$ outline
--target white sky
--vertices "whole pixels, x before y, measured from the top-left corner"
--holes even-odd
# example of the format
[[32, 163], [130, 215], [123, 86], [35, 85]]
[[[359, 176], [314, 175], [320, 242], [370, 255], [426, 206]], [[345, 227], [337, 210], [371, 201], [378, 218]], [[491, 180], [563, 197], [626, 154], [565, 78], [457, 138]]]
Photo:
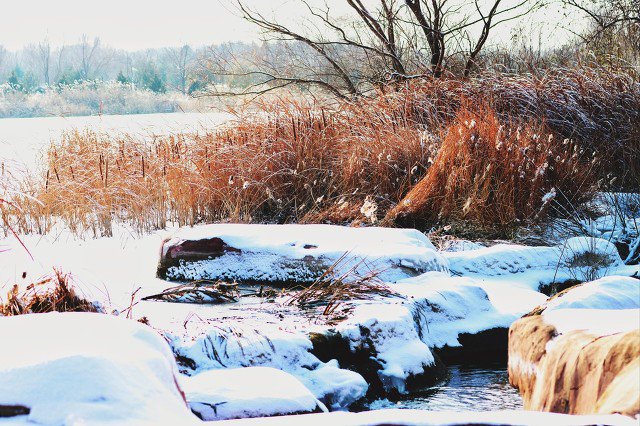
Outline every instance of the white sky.
[[[53, 45], [72, 44], [78, 42], [83, 33], [91, 38], [100, 37], [104, 45], [130, 50], [178, 45], [186, 43], [196, 46], [213, 44], [228, 41], [249, 41], [259, 39], [257, 29], [231, 13], [232, 0], [3, 0], [0, 9], [0, 44], [10, 50], [17, 50], [28, 44], [48, 39]], [[300, 13], [291, 0], [249, 0], [250, 4], [258, 5], [261, 10], [275, 9], [278, 17], [285, 19], [295, 19]], [[327, 0], [336, 14], [346, 10], [345, 2], [341, 0]], [[504, 40], [509, 38], [509, 28], [503, 28], [493, 33]], [[553, 21], [561, 17], [540, 16], [536, 20]]]

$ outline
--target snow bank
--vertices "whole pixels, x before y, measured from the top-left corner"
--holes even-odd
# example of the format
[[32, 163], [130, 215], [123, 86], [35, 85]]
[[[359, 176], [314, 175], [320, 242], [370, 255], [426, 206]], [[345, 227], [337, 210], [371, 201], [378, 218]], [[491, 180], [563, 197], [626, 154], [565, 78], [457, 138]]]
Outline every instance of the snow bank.
[[541, 307], [545, 309], [545, 314], [557, 309], [636, 309], [640, 308], [640, 280], [628, 277], [610, 276], [601, 279], [573, 287], [551, 299]]
[[299, 380], [287, 373], [280, 370], [266, 367], [246, 367], [248, 368], [213, 370], [203, 372], [193, 376], [182, 376], [181, 383], [191, 409], [203, 420], [207, 421], [254, 417], [266, 417], [291, 414], [309, 413], [327, 410]]
[[261, 326], [251, 321], [241, 321], [236, 325], [217, 325], [207, 322], [189, 322], [181, 331], [176, 327], [163, 331], [175, 353], [184, 360], [188, 360], [191, 368], [185, 371], [201, 374], [206, 370], [255, 366], [272, 367], [290, 373], [303, 383], [318, 399], [334, 410], [345, 409], [365, 396], [369, 385], [360, 374], [352, 371], [341, 369], [336, 361], [324, 363], [311, 353], [312, 344], [307, 335], [300, 331], [282, 329], [284, 324], [271, 324], [263, 319]]
[[437, 252], [427, 237], [416, 230], [368, 227], [360, 228], [326, 225], [270, 225], [216, 224], [181, 229], [163, 244], [158, 275], [171, 280], [217, 279], [259, 282], [306, 282], [313, 281], [324, 273], [326, 269], [346, 254], [347, 258], [341, 264], [340, 271], [347, 271], [358, 264], [357, 273], [366, 274], [373, 270], [382, 271], [380, 279], [391, 282], [432, 270], [447, 271], [447, 263]]
[[621, 415], [570, 415], [554, 413], [516, 410], [509, 411], [466, 412], [411, 410], [390, 409], [353, 413], [342, 412], [261, 419], [248, 419], [220, 422], [219, 426], [289, 425], [293, 426], [302, 424], [315, 425], [367, 426], [380, 425], [441, 425], [510, 425], [533, 426], [545, 425], [564, 426], [584, 426], [598, 424], [626, 426], [637, 425], [637, 420]]
[[564, 334], [574, 331], [581, 330], [596, 336], [603, 336], [618, 333], [631, 331], [640, 328], [640, 309], [558, 309], [543, 313], [545, 323], [554, 326], [559, 334]]
[[16, 405], [25, 407], [31, 412], [21, 420], [46, 425], [79, 424], [133, 424], [137, 425], [166, 423], [191, 424], [195, 418], [189, 411], [176, 381], [177, 371], [173, 354], [164, 340], [152, 329], [137, 322], [100, 314], [78, 313], [51, 313], [0, 318], [0, 339], [4, 343], [0, 356], [0, 405]]
[[[518, 289], [522, 294], [510, 302], [517, 307], [503, 310], [499, 309], [500, 304], [493, 302], [485, 288], [492, 285], [464, 277], [452, 277], [436, 272], [430, 272], [414, 278], [400, 281], [392, 286], [393, 289], [408, 297], [413, 305], [414, 318], [419, 326], [423, 341], [430, 347], [440, 348], [444, 346], [455, 347], [460, 346], [458, 338], [461, 333], [473, 334], [494, 328], [508, 328], [513, 321], [531, 309], [532, 299], [539, 300], [538, 295], [546, 300], [545, 296], [527, 289]], [[499, 286], [511, 296], [515, 293], [505, 282]]]
[[511, 280], [527, 283], [530, 289], [537, 291], [540, 285], [569, 280], [587, 281], [607, 275], [617, 274], [622, 275], [631, 275], [638, 270], [638, 266], [626, 266], [620, 257], [615, 246], [605, 239], [586, 237], [575, 237], [556, 247], [538, 247], [504, 244], [468, 251], [441, 253], [449, 262], [450, 271], [455, 274], [484, 279], [495, 277], [507, 277]]

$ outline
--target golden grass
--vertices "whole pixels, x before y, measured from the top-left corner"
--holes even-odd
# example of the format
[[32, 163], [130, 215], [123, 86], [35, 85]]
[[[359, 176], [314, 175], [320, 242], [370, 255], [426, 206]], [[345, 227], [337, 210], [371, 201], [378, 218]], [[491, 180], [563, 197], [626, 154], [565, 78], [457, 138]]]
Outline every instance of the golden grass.
[[[329, 106], [283, 98], [261, 103], [253, 113], [241, 113], [235, 121], [209, 133], [183, 134], [144, 141], [128, 136], [119, 137], [90, 132], [70, 132], [49, 149], [45, 176], [31, 178], [12, 199], [13, 204], [0, 203], [0, 217], [20, 232], [47, 232], [57, 220], [75, 232], [111, 235], [114, 222], [127, 222], [141, 232], [165, 227], [170, 222], [183, 226], [212, 221], [374, 223], [386, 217], [386, 224], [414, 224], [426, 226], [458, 219], [476, 226], [494, 225], [508, 227], [544, 217], [542, 196], [555, 187], [558, 195], [553, 204], [544, 208], [554, 214], [570, 214], [567, 204], [578, 204], [589, 195], [598, 177], [602, 189], [627, 189], [635, 184], [640, 166], [640, 84], [629, 75], [610, 70], [585, 68], [572, 70], [554, 70], [525, 75], [489, 73], [470, 80], [447, 79], [417, 80], [385, 88], [375, 96]], [[476, 128], [464, 125], [475, 120]]]
[[424, 177], [387, 215], [385, 222], [398, 225], [423, 227], [429, 224], [444, 222], [468, 222], [484, 228], [514, 228], [540, 217], [549, 209], [569, 209], [590, 199], [597, 188], [595, 167], [598, 162], [596, 157], [569, 140], [556, 141], [542, 124], [501, 122], [495, 111], [488, 107], [476, 108], [475, 112], [466, 107], [461, 110], [453, 123], [446, 129], [441, 148], [433, 164]]

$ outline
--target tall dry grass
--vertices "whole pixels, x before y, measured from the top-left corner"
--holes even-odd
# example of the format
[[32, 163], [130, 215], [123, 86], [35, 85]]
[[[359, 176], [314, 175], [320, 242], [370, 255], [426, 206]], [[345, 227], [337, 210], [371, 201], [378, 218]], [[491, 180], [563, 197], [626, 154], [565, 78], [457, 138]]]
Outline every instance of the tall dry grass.
[[[49, 150], [46, 175], [32, 181], [19, 200], [20, 211], [0, 205], [2, 215], [17, 217], [16, 227], [25, 232], [46, 232], [59, 219], [75, 232], [110, 236], [114, 222], [129, 222], [140, 231], [163, 228], [170, 222], [185, 225], [223, 220], [273, 222], [374, 222], [386, 216], [389, 224], [401, 213], [415, 223], [430, 224], [460, 219], [482, 227], [491, 223], [504, 227], [541, 218], [542, 196], [556, 187], [558, 195], [552, 214], [571, 214], [564, 202], [579, 203], [599, 178], [601, 189], [630, 189], [640, 170], [640, 83], [627, 73], [598, 68], [545, 70], [525, 75], [487, 73], [470, 80], [449, 79], [417, 80], [389, 86], [375, 96], [329, 106], [284, 98], [259, 104], [256, 112], [240, 114], [234, 122], [207, 134], [185, 134], [145, 141], [90, 132], [67, 134]], [[386, 215], [408, 193], [424, 211], [409, 212], [404, 203]], [[476, 129], [465, 128], [464, 123], [475, 120]], [[546, 170], [538, 179], [533, 177], [542, 166]], [[504, 139], [499, 150], [496, 139]]]
[[126, 137], [118, 138], [92, 132], [75, 132], [64, 135], [62, 142], [51, 146], [46, 176], [34, 195], [42, 204], [30, 206], [29, 220], [21, 223], [25, 231], [46, 230], [51, 226], [51, 217], [59, 218], [72, 230], [78, 232], [90, 231], [97, 235], [110, 235], [114, 221], [132, 222], [140, 231], [165, 227], [168, 221], [184, 225], [220, 220], [280, 222], [326, 220], [322, 217], [327, 206], [340, 206], [325, 219], [336, 221], [349, 220], [358, 215], [366, 197], [373, 197], [375, 204], [390, 206], [409, 189], [437, 149], [435, 142], [404, 109], [403, 95], [397, 94], [393, 97], [380, 97], [364, 106], [356, 103], [342, 105], [337, 109], [316, 108], [286, 99], [261, 106], [260, 112], [246, 115], [233, 124], [208, 134], [171, 136], [145, 142]]
[[495, 111], [488, 107], [471, 110], [465, 107], [458, 114], [455, 121], [446, 129], [442, 145], [433, 165], [422, 179], [388, 214], [384, 222], [403, 226], [418, 227], [441, 222], [453, 223], [464, 222], [487, 229], [508, 229], [529, 223], [550, 213], [564, 213], [590, 199], [597, 189], [596, 170], [599, 159], [568, 139], [557, 141], [542, 123], [502, 122]]

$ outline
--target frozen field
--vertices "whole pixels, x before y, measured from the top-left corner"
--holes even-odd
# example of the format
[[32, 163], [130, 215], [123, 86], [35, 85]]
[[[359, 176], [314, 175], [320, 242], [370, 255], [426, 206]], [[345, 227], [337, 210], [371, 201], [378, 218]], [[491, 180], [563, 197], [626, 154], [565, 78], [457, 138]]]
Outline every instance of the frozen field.
[[112, 134], [125, 133], [138, 136], [146, 137], [212, 128], [229, 118], [227, 113], [177, 113], [155, 114], [87, 116], [79, 117], [57, 117], [0, 119], [0, 161], [14, 163], [19, 167], [34, 168], [50, 143], [58, 139], [64, 131], [88, 129]]

